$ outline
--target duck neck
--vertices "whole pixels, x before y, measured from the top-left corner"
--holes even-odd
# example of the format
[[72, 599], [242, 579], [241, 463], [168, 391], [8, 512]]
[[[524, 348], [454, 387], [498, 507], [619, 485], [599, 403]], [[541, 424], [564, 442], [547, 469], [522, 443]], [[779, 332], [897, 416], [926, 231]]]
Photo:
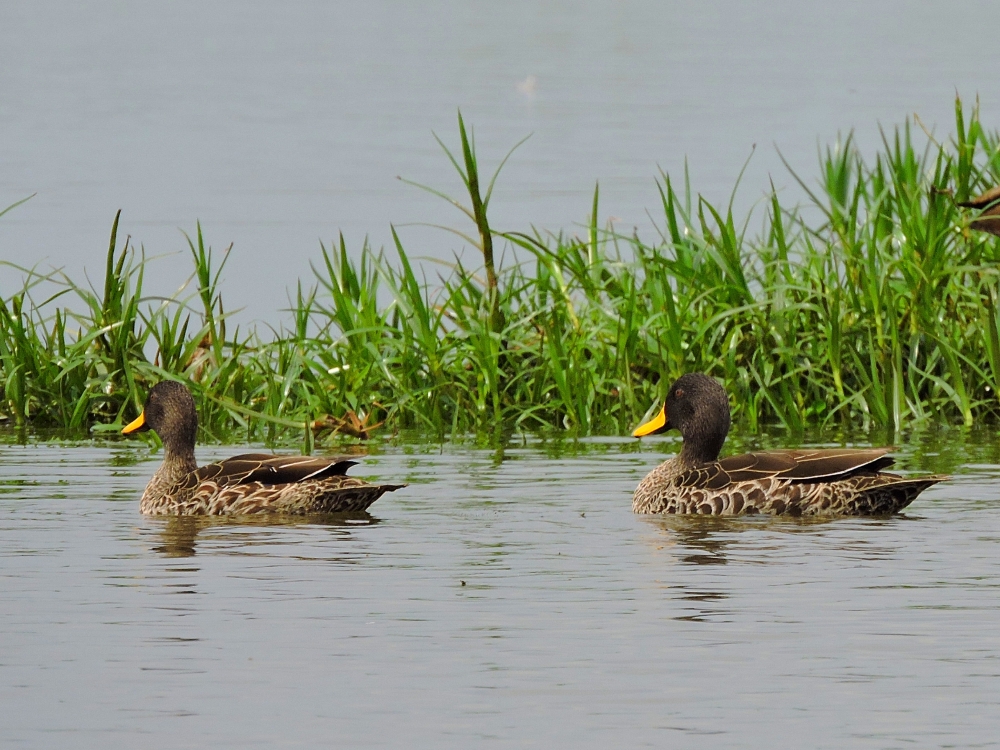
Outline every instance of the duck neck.
[[689, 467], [701, 466], [708, 463], [711, 463], [717, 459], [718, 453], [713, 457], [707, 457], [711, 455], [703, 451], [695, 449], [686, 441], [677, 459], [680, 464]]
[[193, 447], [180, 448], [165, 444], [163, 464], [157, 473], [161, 479], [171, 484], [178, 482], [189, 473], [197, 469], [197, 464], [194, 453]]
[[717, 461], [728, 432], [729, 420], [726, 418], [725, 422], [713, 426], [709, 423], [699, 423], [684, 432], [682, 436], [684, 441], [682, 450], [678, 458], [679, 462], [687, 466], [699, 466]]

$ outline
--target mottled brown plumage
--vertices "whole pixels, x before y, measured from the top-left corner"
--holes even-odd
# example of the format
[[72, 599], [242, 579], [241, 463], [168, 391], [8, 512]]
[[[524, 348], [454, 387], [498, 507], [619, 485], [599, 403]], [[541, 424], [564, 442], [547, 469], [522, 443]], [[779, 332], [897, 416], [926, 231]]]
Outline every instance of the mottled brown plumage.
[[141, 415], [122, 431], [126, 434], [151, 429], [157, 432], [164, 445], [164, 461], [148, 483], [140, 503], [141, 513], [152, 515], [234, 515], [272, 513], [298, 514], [351, 512], [364, 511], [383, 494], [406, 485], [371, 485], [360, 479], [347, 476], [346, 471], [356, 463], [346, 457], [320, 458], [304, 456], [276, 456], [268, 454], [244, 454], [200, 467], [196, 463], [194, 449], [197, 430], [197, 412], [189, 390], [182, 383], [163, 381], [152, 388]]
[[898, 512], [911, 503], [922, 490], [949, 477], [939, 475], [907, 478], [881, 471], [894, 463], [887, 449], [828, 449], [757, 452], [717, 459], [730, 426], [729, 402], [722, 387], [713, 379], [701, 374], [687, 374], [678, 379], [671, 387], [661, 414], [632, 433], [639, 437], [676, 428], [681, 432], [684, 441], [681, 453], [652, 470], [636, 488], [633, 500], [633, 512], [720, 515], [766, 514], [779, 515], [885, 515]]

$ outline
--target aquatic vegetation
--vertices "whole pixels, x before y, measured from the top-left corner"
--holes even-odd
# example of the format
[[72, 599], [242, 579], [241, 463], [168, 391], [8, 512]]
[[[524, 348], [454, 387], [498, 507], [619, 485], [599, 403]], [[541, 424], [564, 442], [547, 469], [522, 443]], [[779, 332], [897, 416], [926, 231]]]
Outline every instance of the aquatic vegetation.
[[[999, 244], [993, 236], [970, 227], [975, 212], [956, 206], [1000, 182], [1000, 136], [956, 100], [956, 129], [945, 142], [907, 122], [884, 136], [873, 162], [861, 158], [850, 136], [821, 153], [819, 186], [796, 176], [808, 200], [788, 206], [773, 188], [765, 206], [742, 220], [693, 193], [687, 173], [682, 182], [661, 173], [656, 240], [620, 234], [599, 220], [599, 191], [595, 189], [588, 225], [580, 235], [496, 231], [486, 218], [495, 174], [483, 194], [473, 137], [459, 119], [460, 152], [446, 151], [469, 193], [465, 210], [475, 230], [455, 230], [484, 255], [482, 268], [457, 258], [433, 278], [412, 262], [396, 232], [390, 249], [347, 250], [344, 240], [320, 246], [312, 279], [297, 288], [290, 320], [270, 331], [228, 331], [220, 278], [227, 254], [214, 257], [199, 228], [189, 243], [194, 271], [189, 289], [168, 300], [143, 297], [143, 276], [148, 261], [130, 246], [117, 247], [117, 218], [109, 244], [103, 290], [86, 289], [61, 274], [22, 269], [23, 288], [0, 301], [0, 409], [17, 423], [85, 428], [106, 423], [119, 427], [137, 414], [151, 384], [170, 375], [191, 382], [208, 436], [271, 440], [305, 433], [308, 448], [314, 436], [384, 423], [383, 429], [413, 428], [441, 435], [567, 429], [582, 433], [626, 434], [681, 373], [698, 370], [719, 377], [734, 397], [734, 418], [751, 429], [773, 422], [793, 428], [838, 422], [898, 428], [903, 422], [936, 420], [968, 424], [1000, 416], [1000, 319], [997, 311]], [[502, 243], [514, 260], [500, 265], [493, 246]]]

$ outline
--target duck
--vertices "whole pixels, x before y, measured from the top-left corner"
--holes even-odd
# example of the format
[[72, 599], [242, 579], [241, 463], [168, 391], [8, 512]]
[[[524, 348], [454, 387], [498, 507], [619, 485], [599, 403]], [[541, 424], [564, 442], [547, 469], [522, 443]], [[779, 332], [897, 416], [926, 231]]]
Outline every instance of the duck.
[[144, 490], [140, 503], [140, 513], [147, 515], [190, 516], [211, 516], [364, 512], [384, 494], [407, 485], [373, 485], [345, 474], [356, 462], [346, 457], [281, 456], [262, 453], [243, 454], [199, 467], [194, 454], [198, 422], [196, 406], [190, 391], [182, 382], [163, 380], [151, 388], [140, 415], [121, 431], [126, 435], [153, 430], [164, 444], [164, 459]]
[[719, 458], [731, 424], [730, 404], [726, 393], [718, 381], [702, 373], [687, 373], [672, 383], [663, 406], [657, 415], [634, 430], [633, 437], [642, 437], [678, 429], [684, 442], [680, 453], [650, 471], [633, 492], [633, 512], [640, 514], [659, 514], [833, 516], [886, 516], [902, 511], [925, 489], [950, 477], [939, 475], [905, 477], [883, 471], [894, 463], [889, 448], [853, 449], [815, 449], [764, 451]]

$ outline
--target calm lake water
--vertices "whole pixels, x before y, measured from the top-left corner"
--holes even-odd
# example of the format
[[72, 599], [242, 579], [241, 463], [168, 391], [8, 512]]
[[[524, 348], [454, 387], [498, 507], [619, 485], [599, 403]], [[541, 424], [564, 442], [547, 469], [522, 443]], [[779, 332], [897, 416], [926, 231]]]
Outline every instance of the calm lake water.
[[[902, 517], [827, 521], [636, 518], [630, 511], [630, 489], [676, 442], [599, 439], [576, 443], [530, 443], [498, 452], [460, 446], [386, 445], [353, 471], [371, 478], [411, 485], [373, 505], [370, 518], [270, 525], [184, 523], [140, 517], [137, 497], [159, 458], [138, 442], [0, 444], [0, 744], [4, 747], [558, 747], [797, 748], [998, 747], [1000, 738], [1000, 451], [996, 434], [950, 431], [908, 438], [900, 454], [902, 470], [952, 471], [956, 478], [925, 493]], [[199, 448], [201, 460], [234, 454], [241, 448]]]
[[[737, 201], [740, 216], [774, 184], [791, 195], [801, 194], [774, 150], [776, 144], [809, 185], [817, 179], [816, 148], [853, 129], [867, 154], [880, 143], [879, 122], [891, 128], [916, 112], [944, 138], [953, 131], [953, 99], [957, 90], [970, 105], [978, 93], [988, 128], [999, 125], [1000, 2], [980, 0], [949, 6], [930, 0], [747, 3], [731, 0], [682, 3], [657, 0], [491, 1], [479, 0], [350, 0], [279, 3], [236, 1], [150, 3], [92, 0], [85, 2], [4, 2], [0, 11], [0, 209], [35, 192], [35, 198], [0, 220], [0, 257], [27, 266], [65, 266], [75, 280], [100, 279], [114, 211], [123, 209], [122, 231], [160, 260], [146, 282], [151, 293], [169, 293], [191, 273], [184, 237], [201, 219], [208, 241], [218, 249], [236, 243], [222, 286], [228, 308], [276, 325], [298, 278], [308, 280], [320, 246], [343, 230], [354, 254], [368, 234], [376, 246], [391, 245], [389, 223], [394, 222], [411, 254], [446, 258], [463, 247], [454, 235], [410, 225], [422, 221], [462, 227], [464, 218], [450, 206], [395, 179], [399, 175], [457, 194], [461, 185], [430, 133], [456, 146], [456, 107], [474, 124], [483, 165], [494, 165], [516, 141], [534, 134], [508, 164], [490, 206], [498, 229], [572, 231], [588, 217], [595, 181], [601, 181], [601, 222], [617, 216], [619, 229], [654, 238], [645, 209], [656, 215], [659, 198], [654, 182], [660, 166], [679, 180], [688, 157], [694, 189], [725, 206], [742, 166], [757, 145]], [[17, 275], [0, 270], [0, 292], [9, 295], [18, 282]]]

